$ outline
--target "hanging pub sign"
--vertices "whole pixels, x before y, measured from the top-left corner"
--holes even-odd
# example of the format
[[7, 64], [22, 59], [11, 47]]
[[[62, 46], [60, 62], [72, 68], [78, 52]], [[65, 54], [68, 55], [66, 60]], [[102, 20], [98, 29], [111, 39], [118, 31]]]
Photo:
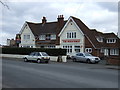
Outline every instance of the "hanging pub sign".
[[65, 42], [63, 43], [71, 43], [80, 42], [80, 39], [66, 39], [61, 41]]

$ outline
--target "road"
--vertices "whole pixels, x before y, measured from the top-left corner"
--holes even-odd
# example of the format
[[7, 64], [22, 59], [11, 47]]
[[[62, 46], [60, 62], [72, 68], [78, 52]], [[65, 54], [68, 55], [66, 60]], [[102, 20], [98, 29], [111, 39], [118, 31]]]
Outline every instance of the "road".
[[75, 62], [62, 63], [56, 62], [51, 62], [48, 64], [42, 64], [27, 62], [20, 61], [16, 60], [12, 60], [6, 59], [4, 58], [2, 61], [2, 71], [3, 69], [2, 76], [2, 81], [3, 88], [118, 88], [118, 70], [110, 69], [105, 68], [105, 65], [94, 64], [90, 64]]

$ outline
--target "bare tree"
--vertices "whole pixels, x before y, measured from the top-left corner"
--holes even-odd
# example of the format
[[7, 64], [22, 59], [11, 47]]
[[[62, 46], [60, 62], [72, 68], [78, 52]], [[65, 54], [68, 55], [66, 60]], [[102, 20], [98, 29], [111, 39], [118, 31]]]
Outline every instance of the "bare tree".
[[2, 1], [0, 0], [0, 3], [5, 7], [7, 7], [7, 9], [10, 9], [9, 6]]

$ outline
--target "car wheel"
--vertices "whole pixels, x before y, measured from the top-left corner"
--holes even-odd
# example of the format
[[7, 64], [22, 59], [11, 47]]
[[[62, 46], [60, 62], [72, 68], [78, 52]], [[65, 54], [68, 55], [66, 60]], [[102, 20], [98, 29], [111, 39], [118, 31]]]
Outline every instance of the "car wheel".
[[73, 58], [73, 62], [76, 62], [76, 58]]
[[87, 58], [87, 63], [91, 64], [90, 63], [92, 62], [88, 59]]
[[24, 58], [24, 62], [28, 62], [28, 59], [26, 58]]
[[38, 58], [37, 63], [40, 63], [42, 61], [39, 59]]

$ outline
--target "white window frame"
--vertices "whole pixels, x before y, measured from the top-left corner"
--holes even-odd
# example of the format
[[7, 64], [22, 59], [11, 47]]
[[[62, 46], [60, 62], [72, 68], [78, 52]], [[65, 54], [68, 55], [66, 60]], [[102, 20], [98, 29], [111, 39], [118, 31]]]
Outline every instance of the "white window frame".
[[97, 37], [97, 41], [99, 42], [103, 42], [103, 38], [101, 37]]
[[68, 39], [72, 39], [70, 38], [75, 39], [76, 37], [76, 32], [74, 31], [72, 32], [67, 32], [66, 36], [67, 36]]
[[107, 43], [116, 43], [116, 39], [112, 38], [108, 38], [110, 39], [107, 39]]
[[39, 38], [39, 40], [45, 40], [46, 38], [46, 36], [44, 35], [40, 35]]
[[55, 48], [55, 46], [53, 45], [49, 46], [46, 48]]
[[110, 55], [119, 55], [119, 49], [110, 49]]
[[52, 34], [51, 36], [51, 40], [56, 40], [56, 34]]
[[85, 52], [88, 53], [92, 53], [92, 48], [85, 48]]
[[72, 45], [65, 45], [64, 44], [63, 49], [67, 49], [67, 53], [72, 53]]
[[80, 46], [74, 46], [74, 49], [76, 53], [80, 52]]
[[30, 35], [25, 35], [23, 36], [24, 40], [29, 40], [30, 39]]

